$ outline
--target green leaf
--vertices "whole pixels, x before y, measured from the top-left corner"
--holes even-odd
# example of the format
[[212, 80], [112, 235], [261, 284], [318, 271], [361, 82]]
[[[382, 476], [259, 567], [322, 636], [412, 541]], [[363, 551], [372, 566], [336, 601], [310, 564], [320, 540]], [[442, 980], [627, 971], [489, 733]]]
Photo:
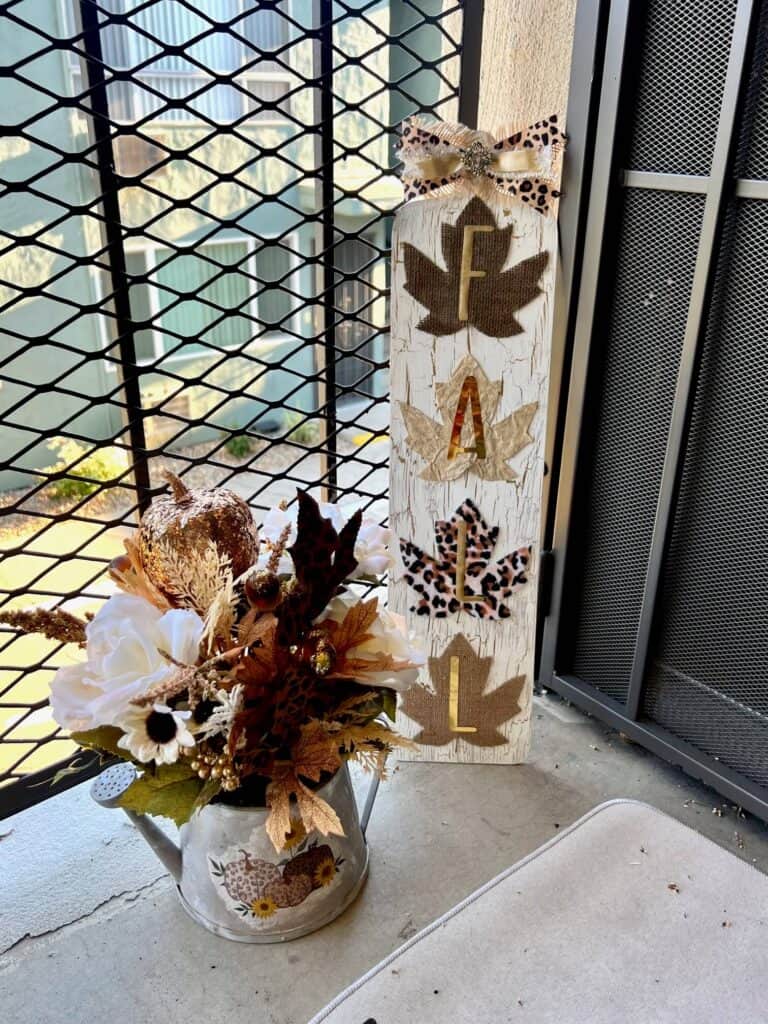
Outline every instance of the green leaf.
[[219, 791], [221, 788], [221, 784], [220, 780], [208, 778], [204, 783], [195, 801], [193, 810], [196, 811], [208, 804]]
[[71, 733], [71, 739], [80, 746], [115, 755], [124, 760], [129, 759], [128, 751], [117, 747], [117, 742], [123, 735], [123, 731], [113, 726], [101, 726], [92, 730]]
[[395, 723], [396, 719], [396, 715], [397, 699], [395, 691], [388, 689], [382, 689], [382, 709], [384, 713], [391, 722]]
[[186, 761], [178, 761], [174, 763], [153, 766], [145, 771], [144, 777], [152, 788], [161, 788], [170, 784], [194, 778], [200, 783], [200, 789], [204, 788], [202, 783]]
[[154, 773], [147, 771], [130, 785], [119, 801], [120, 806], [136, 812], [171, 818], [178, 826], [184, 824], [190, 817], [204, 787], [202, 782], [185, 763], [178, 762], [175, 764], [158, 766]]

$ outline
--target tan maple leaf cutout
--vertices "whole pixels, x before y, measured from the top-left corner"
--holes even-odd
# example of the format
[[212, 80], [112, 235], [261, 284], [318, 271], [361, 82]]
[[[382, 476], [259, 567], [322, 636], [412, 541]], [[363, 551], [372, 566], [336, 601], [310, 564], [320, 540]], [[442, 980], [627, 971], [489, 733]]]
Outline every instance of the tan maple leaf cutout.
[[[458, 633], [440, 656], [428, 658], [428, 669], [434, 692], [421, 685], [413, 687], [403, 695], [402, 711], [422, 728], [414, 737], [415, 743], [433, 746], [443, 746], [459, 738], [470, 744], [483, 747], [504, 745], [509, 740], [499, 728], [522, 711], [520, 702], [526, 679], [525, 675], [513, 677], [489, 692], [485, 691], [493, 657], [479, 657], [464, 635]], [[459, 732], [451, 730], [450, 711], [451, 658], [458, 658], [459, 682], [457, 723], [463, 728], [475, 728], [475, 732], [465, 731]]]
[[[507, 463], [534, 440], [528, 431], [538, 406], [537, 401], [520, 407], [507, 417], [494, 424], [493, 420], [500, 400], [503, 385], [501, 381], [490, 381], [475, 358], [468, 354], [455, 369], [449, 381], [435, 384], [438, 408], [443, 423], [434, 420], [406, 403], [399, 404], [407, 432], [406, 442], [428, 465], [418, 474], [423, 480], [451, 482], [469, 471], [482, 479], [512, 482], [519, 476]], [[484, 457], [471, 450], [457, 452], [449, 458], [453, 427], [465, 380], [473, 376], [477, 384], [485, 445]], [[472, 449], [475, 443], [473, 417], [465, 414], [461, 437], [462, 448]]]
[[[410, 243], [402, 243], [406, 279], [405, 290], [430, 312], [419, 322], [418, 329], [437, 336], [455, 334], [470, 324], [489, 337], [504, 338], [523, 333], [523, 328], [513, 314], [542, 294], [538, 282], [548, 262], [548, 253], [544, 251], [526, 259], [506, 270], [502, 270], [508, 256], [513, 235], [513, 225], [499, 229], [493, 212], [480, 198], [475, 197], [467, 204], [455, 224], [443, 224], [441, 235], [442, 254], [447, 269], [443, 269]], [[472, 279], [469, 286], [467, 320], [460, 320], [458, 316], [464, 234], [464, 227], [485, 226], [494, 229], [474, 234], [472, 253], [472, 270], [484, 272], [484, 276]]]

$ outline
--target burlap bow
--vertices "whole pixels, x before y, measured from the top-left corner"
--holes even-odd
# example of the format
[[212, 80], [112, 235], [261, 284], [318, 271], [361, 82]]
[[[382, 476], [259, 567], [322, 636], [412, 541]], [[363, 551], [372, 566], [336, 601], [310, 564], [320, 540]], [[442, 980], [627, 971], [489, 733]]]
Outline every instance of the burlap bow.
[[442, 122], [427, 123], [413, 117], [402, 124], [399, 154], [403, 164], [402, 176], [406, 201], [423, 196], [441, 196], [463, 188], [476, 192], [497, 191], [544, 214], [552, 212], [559, 194], [560, 160], [565, 138], [560, 129], [557, 115], [551, 115], [521, 131], [501, 132], [498, 138], [486, 132], [473, 131], [462, 125]]

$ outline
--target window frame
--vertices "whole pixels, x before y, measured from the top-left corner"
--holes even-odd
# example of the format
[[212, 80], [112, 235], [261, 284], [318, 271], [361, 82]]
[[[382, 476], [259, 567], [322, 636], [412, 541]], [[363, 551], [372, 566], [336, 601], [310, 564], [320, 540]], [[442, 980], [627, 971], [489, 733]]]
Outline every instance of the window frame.
[[[297, 230], [284, 235], [269, 235], [261, 238], [261, 247], [252, 236], [220, 237], [206, 240], [200, 244], [199, 249], [204, 251], [210, 247], [240, 243], [246, 247], [247, 257], [244, 264], [247, 273], [253, 277], [258, 277], [256, 260], [258, 251], [262, 246], [272, 244], [279, 239], [288, 255], [290, 263], [290, 275], [284, 282], [292, 291], [300, 293], [300, 259], [298, 253], [299, 238]], [[156, 280], [147, 281], [148, 301], [152, 324], [148, 329], [152, 337], [153, 353], [150, 359], [137, 359], [137, 366], [148, 367], [159, 361], [170, 363], [186, 361], [196, 358], [205, 357], [206, 353], [187, 353], [181, 351], [168, 355], [163, 347], [162, 312], [159, 305], [157, 293], [158, 284]], [[171, 253], [175, 250], [156, 241], [146, 245], [126, 247], [126, 255], [144, 255], [146, 277], [151, 278], [157, 268], [159, 252]], [[259, 337], [246, 343], [246, 347], [264, 341], [289, 340], [300, 333], [300, 317], [301, 309], [296, 307], [287, 321], [291, 330], [291, 334], [279, 329], [267, 331]], [[259, 322], [258, 300], [259, 292], [251, 281], [252, 290], [247, 307], [247, 315]], [[222, 346], [226, 351], [237, 351], [242, 345]], [[110, 365], [110, 370], [114, 373], [117, 367]], [[209, 355], [213, 356], [215, 352], [212, 348]]]
[[[265, 72], [254, 69], [243, 71], [239, 69], [217, 69], [230, 75], [245, 91], [238, 91], [241, 111], [231, 118], [216, 117], [224, 124], [239, 122], [243, 118], [251, 117], [258, 125], [267, 127], [282, 126], [294, 122], [291, 110], [291, 96], [286, 100], [283, 116], [279, 116], [279, 109], [270, 117], [259, 117], [257, 111], [248, 109], [248, 101], [252, 96], [250, 82], [285, 84], [287, 94], [302, 82], [295, 72], [295, 55], [291, 46], [282, 58], [293, 70], [277, 70], [273, 72]], [[144, 127], [157, 124], [187, 128], [208, 123], [200, 118], [186, 117], [170, 118], [151, 116], [146, 107], [146, 92], [140, 88], [135, 93], [131, 120], [112, 116], [114, 123], [129, 125], [141, 122]], [[208, 78], [203, 70], [187, 71], [166, 70], [138, 72], [131, 78], [140, 83], [146, 79], [175, 78], [182, 77], [199, 80], [201, 85]], [[82, 90], [83, 73], [80, 60], [73, 51], [63, 53], [66, 74], [70, 76], [73, 94], [77, 96]], [[72, 0], [58, 0], [59, 20], [66, 35], [76, 34], [76, 24], [72, 8]], [[142, 60], [135, 51], [135, 41], [131, 32], [127, 38], [127, 49], [132, 67]], [[285, 0], [285, 17], [294, 22], [294, 0]], [[248, 0], [239, 0], [240, 13], [247, 11]]]

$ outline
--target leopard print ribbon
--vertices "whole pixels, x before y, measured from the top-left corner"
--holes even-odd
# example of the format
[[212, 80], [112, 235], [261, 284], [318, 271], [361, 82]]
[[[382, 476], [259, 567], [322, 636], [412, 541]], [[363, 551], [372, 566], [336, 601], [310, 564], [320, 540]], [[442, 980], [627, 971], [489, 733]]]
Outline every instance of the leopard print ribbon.
[[464, 189], [480, 192], [498, 192], [534, 209], [541, 214], [554, 213], [557, 205], [561, 158], [566, 138], [560, 128], [558, 116], [554, 114], [530, 125], [527, 129], [500, 133], [499, 139], [487, 132], [473, 131], [460, 124], [439, 122], [424, 122], [415, 117], [403, 122], [398, 148], [403, 167], [401, 173], [406, 201], [422, 197], [439, 197]]

